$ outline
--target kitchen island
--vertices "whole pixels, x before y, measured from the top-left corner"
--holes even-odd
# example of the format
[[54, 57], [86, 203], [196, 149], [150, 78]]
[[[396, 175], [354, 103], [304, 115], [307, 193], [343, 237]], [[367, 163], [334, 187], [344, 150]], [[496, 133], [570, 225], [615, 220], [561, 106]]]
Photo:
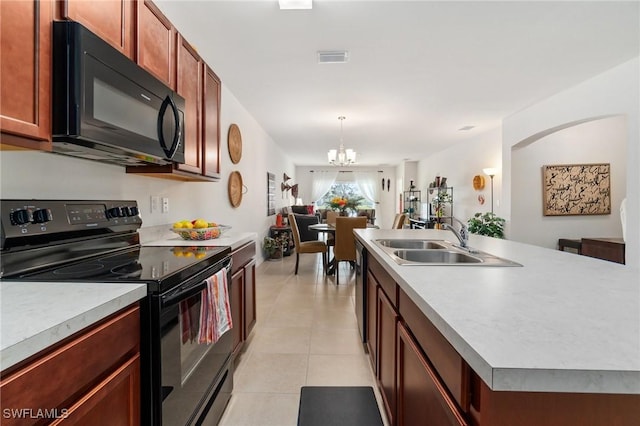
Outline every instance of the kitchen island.
[[[613, 263], [510, 241], [472, 235], [469, 242], [471, 247], [520, 263], [523, 267], [488, 267], [473, 265], [398, 265], [374, 240], [379, 239], [431, 239], [457, 242], [452, 232], [437, 230], [355, 230], [357, 238], [365, 245], [371, 263], [378, 264], [386, 277], [372, 276], [379, 281], [388, 279], [396, 285], [394, 290], [387, 286], [386, 297], [399, 324], [404, 324], [402, 300], [408, 300], [459, 355], [470, 372], [468, 381], [464, 376], [458, 403], [474, 424], [483, 424], [478, 413], [474, 414], [473, 399], [482, 386], [495, 395], [533, 394], [550, 395], [602, 394], [604, 398], [625, 399], [635, 404], [635, 419], [640, 418], [640, 275], [638, 270]], [[400, 405], [402, 396], [398, 383], [382, 383], [381, 387], [397, 387], [398, 395], [387, 390], [388, 409], [393, 417], [396, 395]], [[377, 315], [384, 320], [384, 304], [378, 303]], [[374, 360], [374, 370], [380, 369], [380, 360]], [[397, 369], [394, 377], [400, 381], [401, 373]], [[378, 324], [377, 333], [384, 329], [384, 324]], [[394, 347], [401, 353], [397, 342]]]

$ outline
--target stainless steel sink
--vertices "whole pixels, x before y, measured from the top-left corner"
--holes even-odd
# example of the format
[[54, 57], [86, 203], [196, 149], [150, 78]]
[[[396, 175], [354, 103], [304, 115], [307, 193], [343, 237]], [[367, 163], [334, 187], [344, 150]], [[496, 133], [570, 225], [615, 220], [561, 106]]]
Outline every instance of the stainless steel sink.
[[381, 239], [376, 241], [381, 245], [385, 247], [400, 249], [445, 249], [444, 240], [423, 240], [401, 239]]
[[427, 265], [436, 266], [450, 265], [461, 266], [497, 266], [501, 267], [522, 266], [521, 264], [484, 252], [470, 248], [462, 248], [455, 244], [445, 240], [407, 239], [381, 239], [373, 241], [399, 265], [412, 265], [423, 266]]
[[447, 250], [397, 250], [392, 253], [399, 258], [411, 262], [448, 264], [455, 263], [481, 263], [482, 259], [462, 252]]

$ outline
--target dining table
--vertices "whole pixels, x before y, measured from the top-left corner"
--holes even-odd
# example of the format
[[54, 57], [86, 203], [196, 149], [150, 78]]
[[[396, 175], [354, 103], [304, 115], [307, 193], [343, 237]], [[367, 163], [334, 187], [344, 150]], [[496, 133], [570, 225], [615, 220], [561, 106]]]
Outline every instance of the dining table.
[[[335, 229], [335, 224], [323, 223], [316, 224], [308, 225], [308, 229], [322, 233], [331, 234], [335, 235], [336, 227]], [[326, 271], [327, 275], [334, 275], [337, 264], [334, 254], [328, 262], [326, 266]], [[367, 228], [379, 229], [378, 225], [374, 225], [367, 223]]]

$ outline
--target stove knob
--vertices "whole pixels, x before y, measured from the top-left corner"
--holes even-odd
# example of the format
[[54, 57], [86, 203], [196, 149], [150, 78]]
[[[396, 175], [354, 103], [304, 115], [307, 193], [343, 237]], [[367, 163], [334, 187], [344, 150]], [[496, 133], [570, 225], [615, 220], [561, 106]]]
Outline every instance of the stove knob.
[[131, 206], [129, 210], [130, 210], [130, 216], [137, 216], [139, 215], [139, 211], [137, 207], [135, 206]]
[[108, 209], [107, 210], [107, 218], [111, 219], [112, 218], [117, 218], [120, 216], [121, 212], [119, 207], [113, 207]]
[[125, 206], [121, 208], [122, 217], [127, 217], [131, 216], [130, 208], [127, 206]]
[[53, 218], [52, 213], [50, 209], [42, 209], [38, 210], [33, 211], [33, 218], [32, 222], [35, 223], [45, 223], [50, 221], [54, 219]]
[[21, 225], [32, 222], [33, 217], [33, 212], [29, 209], [21, 209], [15, 211], [10, 214], [11, 223], [14, 225]]

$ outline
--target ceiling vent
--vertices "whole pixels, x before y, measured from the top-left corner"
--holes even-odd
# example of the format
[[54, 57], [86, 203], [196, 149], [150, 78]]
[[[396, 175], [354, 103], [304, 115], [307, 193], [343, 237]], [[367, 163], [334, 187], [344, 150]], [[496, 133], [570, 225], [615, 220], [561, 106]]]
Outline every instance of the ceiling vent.
[[348, 61], [349, 55], [348, 51], [318, 51], [318, 64], [337, 63], [345, 63]]

